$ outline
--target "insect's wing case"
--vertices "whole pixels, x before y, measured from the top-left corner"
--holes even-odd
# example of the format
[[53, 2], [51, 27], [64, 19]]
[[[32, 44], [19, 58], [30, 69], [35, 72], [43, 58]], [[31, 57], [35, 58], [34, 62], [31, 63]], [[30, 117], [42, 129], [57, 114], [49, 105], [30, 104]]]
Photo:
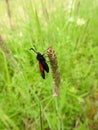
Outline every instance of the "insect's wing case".
[[48, 73], [49, 72], [49, 68], [47, 63], [45, 61], [43, 62], [42, 63], [44, 70]]

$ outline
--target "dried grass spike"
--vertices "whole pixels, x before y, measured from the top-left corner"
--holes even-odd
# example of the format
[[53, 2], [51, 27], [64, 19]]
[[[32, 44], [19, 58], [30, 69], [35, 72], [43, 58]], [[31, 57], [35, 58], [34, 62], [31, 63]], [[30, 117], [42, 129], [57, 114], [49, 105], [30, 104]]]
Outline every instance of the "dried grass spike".
[[49, 47], [47, 50], [47, 54], [49, 59], [52, 71], [52, 75], [54, 80], [54, 94], [52, 95], [57, 96], [59, 95], [59, 86], [61, 81], [61, 77], [60, 72], [58, 66], [58, 62], [55, 52], [52, 47]]

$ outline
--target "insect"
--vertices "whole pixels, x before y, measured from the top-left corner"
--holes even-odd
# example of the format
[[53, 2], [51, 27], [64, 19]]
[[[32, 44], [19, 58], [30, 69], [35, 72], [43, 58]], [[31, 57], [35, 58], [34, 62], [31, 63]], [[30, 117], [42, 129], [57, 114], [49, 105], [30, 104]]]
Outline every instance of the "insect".
[[30, 50], [32, 50], [37, 54], [36, 59], [38, 60], [39, 64], [40, 72], [43, 79], [45, 79], [45, 70], [48, 74], [49, 71], [49, 68], [47, 62], [46, 64], [46, 59], [44, 58], [44, 54], [42, 54], [39, 52], [37, 52], [37, 50], [35, 46], [33, 47], [35, 48], [30, 48]]

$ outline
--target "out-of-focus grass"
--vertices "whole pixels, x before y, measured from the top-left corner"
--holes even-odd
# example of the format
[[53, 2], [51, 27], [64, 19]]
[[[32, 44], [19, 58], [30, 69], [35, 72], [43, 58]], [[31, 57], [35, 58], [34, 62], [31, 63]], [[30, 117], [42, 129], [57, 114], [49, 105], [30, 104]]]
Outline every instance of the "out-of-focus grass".
[[[78, 130], [82, 130], [95, 129], [93, 123], [98, 124], [97, 119], [97, 105], [93, 103], [93, 107], [90, 113], [94, 116], [90, 116], [89, 111], [92, 101], [88, 97], [95, 97], [95, 92], [97, 93], [98, 80], [97, 82], [98, 72], [97, 73], [98, 68], [98, 47], [97, 43], [98, 39], [97, 35], [98, 31], [97, 23], [98, 23], [97, 15], [98, 1], [87, 0], [79, 1], [51, 1], [46, 1], [20, 0], [10, 1], [12, 28], [10, 28], [9, 21], [6, 10], [6, 6], [5, 1], [0, 1], [0, 32], [8, 46], [12, 52], [9, 58], [8, 56], [8, 52], [3, 50], [2, 46], [0, 46], [0, 100], [0, 129], [10, 130], [11, 129], [17, 130], [24, 129], [36, 130], [40, 129], [63, 130], [71, 130], [73, 129]], [[59, 64], [59, 68], [61, 73], [62, 81], [60, 88], [60, 97], [52, 97], [53, 87], [53, 80], [51, 74], [51, 69], [49, 74], [46, 74], [46, 78], [47, 79], [43, 80], [40, 75], [35, 53], [28, 51], [31, 46], [36, 45], [38, 51], [44, 53], [47, 48], [52, 45], [56, 52], [58, 58]], [[16, 64], [12, 65], [11, 57], [14, 57]], [[97, 95], [94, 99], [98, 100]], [[92, 124], [91, 126], [89, 122], [92, 121]], [[95, 121], [92, 120], [94, 117]], [[92, 111], [95, 110], [95, 113]], [[46, 56], [47, 62], [48, 60]], [[92, 128], [88, 127], [92, 126]], [[97, 130], [97, 124], [96, 127]]]

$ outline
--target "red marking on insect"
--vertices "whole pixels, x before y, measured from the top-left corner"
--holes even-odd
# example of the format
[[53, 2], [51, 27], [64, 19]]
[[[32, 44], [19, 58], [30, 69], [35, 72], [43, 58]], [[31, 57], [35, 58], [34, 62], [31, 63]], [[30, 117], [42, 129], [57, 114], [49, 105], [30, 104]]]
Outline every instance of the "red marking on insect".
[[41, 75], [43, 78], [44, 80], [45, 78], [45, 73], [44, 70], [45, 72], [43, 65], [42, 66], [41, 62], [39, 62], [39, 66]]
[[42, 66], [41, 62], [39, 62], [39, 66], [41, 71], [44, 71], [43, 64]]

